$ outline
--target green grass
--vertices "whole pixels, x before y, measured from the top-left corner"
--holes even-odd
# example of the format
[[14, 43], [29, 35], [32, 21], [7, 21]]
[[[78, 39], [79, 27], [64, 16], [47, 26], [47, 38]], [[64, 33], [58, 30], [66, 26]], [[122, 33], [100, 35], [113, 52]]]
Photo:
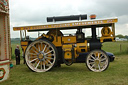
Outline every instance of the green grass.
[[[6, 81], [1, 84], [4, 85], [128, 85], [128, 69], [127, 65], [128, 65], [127, 59], [128, 61], [128, 55], [125, 55], [121, 56], [116, 56], [116, 57], [115, 61], [110, 63], [109, 67], [106, 71], [98, 73], [92, 72], [88, 70], [84, 63], [80, 64], [74, 64], [71, 66], [67, 66], [63, 64], [61, 68], [53, 68], [51, 71], [43, 73], [37, 73], [33, 72], [27, 68], [27, 66], [23, 64], [17, 66], [15, 65], [13, 66], [15, 67], [10, 70], [10, 78]], [[15, 63], [14, 60], [13, 63]]]
[[[111, 52], [115, 54], [116, 55], [121, 55], [128, 54], [128, 41], [123, 41], [125, 42], [118, 41], [120, 42], [109, 42], [103, 43], [103, 45], [102, 49], [108, 52]], [[121, 51], [120, 48], [120, 44], [121, 46]]]

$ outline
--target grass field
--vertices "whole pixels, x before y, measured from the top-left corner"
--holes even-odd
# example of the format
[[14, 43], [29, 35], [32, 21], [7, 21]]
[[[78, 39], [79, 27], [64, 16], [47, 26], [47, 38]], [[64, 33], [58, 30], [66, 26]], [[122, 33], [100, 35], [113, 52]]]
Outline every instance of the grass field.
[[[109, 42], [103, 43], [103, 45], [102, 49], [106, 51], [114, 53], [116, 55], [121, 55], [128, 54], [128, 41], [126, 42], [127, 41], [122, 42], [121, 41], [117, 42]], [[121, 48], [120, 46], [121, 44]]]
[[[110, 42], [108, 43], [104, 43], [103, 46], [103, 50], [114, 53], [116, 56], [115, 61], [110, 63], [109, 67], [106, 71], [98, 73], [92, 72], [88, 70], [84, 63], [79, 64], [81, 63], [74, 64], [71, 66], [67, 66], [63, 64], [62, 67], [58, 68], [57, 67], [52, 69], [51, 71], [43, 73], [36, 73], [29, 70], [27, 66], [23, 64], [23, 60], [21, 60], [21, 65], [16, 66], [15, 64], [15, 60], [12, 60], [14, 66], [10, 71], [10, 77], [7, 81], [0, 83], [3, 85], [128, 85], [128, 61], [128, 52], [127, 48], [128, 46], [128, 42]], [[17, 45], [16, 44], [12, 44], [12, 48], [15, 49], [13, 48]], [[122, 49], [120, 53], [120, 44], [122, 45]]]
[[128, 64], [127, 59], [128, 61], [128, 55], [125, 55], [121, 56], [116, 56], [116, 57], [115, 61], [110, 63], [109, 67], [106, 71], [99, 73], [92, 72], [88, 70], [84, 63], [80, 64], [73, 64], [73, 65], [69, 67], [63, 64], [61, 68], [53, 68], [51, 71], [43, 73], [36, 73], [29, 70], [26, 65], [22, 64], [17, 66], [13, 66], [15, 67], [11, 69], [10, 74], [10, 78], [6, 81], [1, 84], [4, 85], [128, 85]]

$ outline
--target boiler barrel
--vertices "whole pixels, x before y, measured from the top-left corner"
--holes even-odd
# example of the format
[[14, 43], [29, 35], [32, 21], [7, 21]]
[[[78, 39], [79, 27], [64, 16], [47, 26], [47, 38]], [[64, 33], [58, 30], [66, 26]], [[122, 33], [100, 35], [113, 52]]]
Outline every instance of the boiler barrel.
[[54, 22], [59, 21], [63, 21], [76, 20], [83, 20], [87, 19], [87, 14], [83, 14], [85, 15], [77, 15], [65, 16], [52, 17], [47, 17], [47, 22]]

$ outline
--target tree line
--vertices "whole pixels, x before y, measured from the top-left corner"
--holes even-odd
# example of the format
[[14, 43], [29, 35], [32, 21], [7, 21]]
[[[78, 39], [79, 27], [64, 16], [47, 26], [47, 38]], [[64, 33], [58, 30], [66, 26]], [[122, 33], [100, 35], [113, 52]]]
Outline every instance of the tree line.
[[127, 38], [128, 40], [128, 35], [125, 35], [120, 34], [116, 35], [116, 37], [123, 38]]

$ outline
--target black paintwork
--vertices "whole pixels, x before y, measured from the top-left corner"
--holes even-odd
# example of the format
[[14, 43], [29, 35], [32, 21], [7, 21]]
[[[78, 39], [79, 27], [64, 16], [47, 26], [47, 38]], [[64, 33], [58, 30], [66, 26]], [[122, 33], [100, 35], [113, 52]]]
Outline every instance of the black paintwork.
[[86, 14], [84, 15], [75, 15], [67, 16], [63, 16], [51, 17], [47, 17], [47, 22], [53, 22], [56, 21], [54, 22], [59, 21], [63, 21], [76, 20], [80, 20], [81, 19], [82, 20], [87, 19], [87, 15]]
[[[85, 53], [80, 53], [78, 58], [76, 58], [76, 62], [80, 63], [81, 61], [81, 63], [84, 62], [85, 62], [86, 57], [88, 53], [89, 52]], [[114, 61], [114, 57], [115, 58], [114, 54], [110, 53], [111, 52], [106, 52], [106, 53], [110, 59], [110, 62]]]

